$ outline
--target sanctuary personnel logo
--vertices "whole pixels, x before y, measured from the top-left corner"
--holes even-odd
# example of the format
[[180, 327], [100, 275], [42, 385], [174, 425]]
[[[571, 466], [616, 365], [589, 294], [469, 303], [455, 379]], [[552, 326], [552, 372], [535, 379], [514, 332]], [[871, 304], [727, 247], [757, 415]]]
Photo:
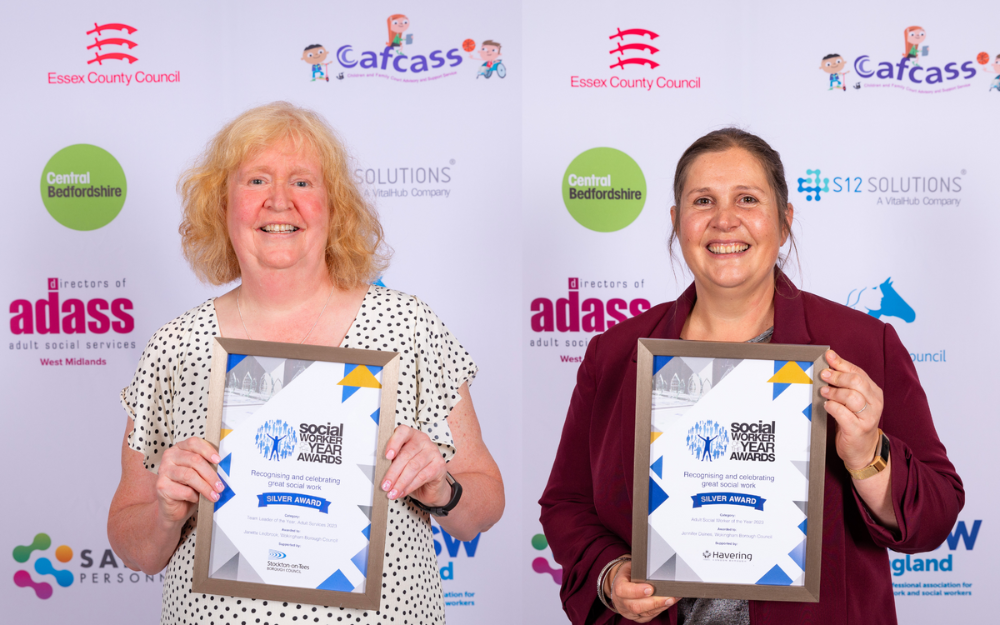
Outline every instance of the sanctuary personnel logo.
[[[37, 557], [34, 562], [34, 569], [41, 579], [51, 576], [53, 581], [61, 587], [70, 587], [74, 581], [74, 576], [70, 571], [57, 568], [48, 557]], [[29, 571], [21, 569], [14, 573], [14, 583], [18, 586], [24, 588], [31, 588], [39, 599], [47, 599], [51, 597], [54, 590], [52, 585], [47, 581], [35, 581]], [[38, 533], [30, 545], [20, 545], [14, 548], [13, 557], [16, 562], [22, 564], [26, 564], [35, 551], [42, 552], [47, 551], [53, 542], [47, 533]], [[66, 564], [73, 558], [73, 549], [66, 545], [61, 545], [56, 549], [54, 554], [57, 561]]]
[[89, 231], [104, 227], [117, 217], [125, 203], [127, 187], [124, 171], [116, 159], [107, 151], [94, 145], [78, 144], [66, 147], [51, 157], [44, 167], [40, 182], [42, 201], [51, 216], [62, 225], [78, 231]]
[[730, 440], [729, 435], [725, 428], [717, 422], [710, 420], [701, 420], [688, 430], [686, 444], [690, 453], [700, 460], [709, 462], [718, 460], [724, 456], [728, 448]]
[[287, 422], [277, 419], [271, 419], [258, 428], [255, 438], [255, 445], [265, 459], [273, 461], [280, 461], [292, 456], [299, 441], [297, 433]]
[[597, 232], [612, 232], [620, 230], [631, 224], [640, 215], [646, 200], [646, 181], [638, 164], [628, 155], [614, 148], [601, 147], [588, 150], [574, 158], [564, 174], [562, 188], [564, 203], [570, 214], [580, 225]]

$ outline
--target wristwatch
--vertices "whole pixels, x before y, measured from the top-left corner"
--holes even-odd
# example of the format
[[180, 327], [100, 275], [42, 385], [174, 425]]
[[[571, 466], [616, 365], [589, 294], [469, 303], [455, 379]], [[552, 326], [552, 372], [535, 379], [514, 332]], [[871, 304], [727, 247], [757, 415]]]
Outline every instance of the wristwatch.
[[436, 517], [443, 517], [448, 516], [448, 513], [457, 506], [462, 494], [462, 486], [450, 473], [446, 473], [446, 480], [451, 486], [451, 497], [448, 503], [440, 507], [430, 507], [411, 496], [409, 498], [414, 505]]
[[883, 432], [880, 428], [878, 431], [880, 437], [879, 444], [874, 460], [870, 464], [863, 468], [858, 470], [847, 469], [853, 478], [859, 480], [863, 480], [878, 474], [886, 468], [889, 458], [890, 442]]

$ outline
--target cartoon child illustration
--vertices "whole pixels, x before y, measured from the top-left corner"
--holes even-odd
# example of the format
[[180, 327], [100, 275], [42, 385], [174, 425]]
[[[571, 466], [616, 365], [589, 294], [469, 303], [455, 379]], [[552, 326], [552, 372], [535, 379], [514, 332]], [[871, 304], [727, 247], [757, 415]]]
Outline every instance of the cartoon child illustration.
[[[489, 78], [495, 71], [500, 78], [504, 78], [506, 74], [506, 70], [500, 57], [501, 44], [492, 40], [486, 40], [482, 44], [478, 53], [480, 60], [484, 61], [477, 75], [477, 80], [480, 75]], [[469, 58], [475, 60], [472, 52], [469, 52]]]
[[992, 63], [989, 63], [989, 56], [985, 53], [980, 53], [978, 60], [980, 64], [984, 65], [983, 71], [987, 73], [992, 73], [996, 74], [991, 83], [989, 91], [995, 90], [1000, 91], [1000, 54], [997, 55]]
[[329, 77], [325, 70], [325, 64], [327, 67], [330, 63], [323, 64], [323, 61], [327, 58], [328, 52], [321, 44], [314, 44], [306, 47], [301, 58], [312, 66], [312, 81], [316, 81], [317, 75], [322, 80], [329, 82]]
[[[917, 61], [921, 53], [920, 45], [926, 37], [924, 29], [918, 26], [911, 26], [904, 30], [905, 47], [903, 55], [912, 60], [915, 67], [921, 67]], [[924, 47], [923, 55], [927, 55], [927, 48]]]
[[408, 44], [412, 43], [412, 35], [408, 36], [404, 39], [403, 34], [409, 27], [409, 21], [406, 15], [400, 14], [395, 14], [387, 18], [388, 35], [389, 41], [387, 41], [386, 46], [393, 48], [397, 55], [402, 55], [404, 43]]
[[829, 54], [822, 59], [820, 69], [830, 75], [830, 83], [829, 90], [840, 89], [846, 92], [846, 76], [851, 70], [844, 71], [845, 61], [841, 55], [837, 54]]

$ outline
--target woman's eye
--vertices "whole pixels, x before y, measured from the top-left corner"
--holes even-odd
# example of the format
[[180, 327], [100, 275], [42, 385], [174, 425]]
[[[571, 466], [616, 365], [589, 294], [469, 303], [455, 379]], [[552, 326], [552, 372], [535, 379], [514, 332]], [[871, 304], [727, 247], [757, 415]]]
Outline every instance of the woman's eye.
[[304, 181], [296, 181], [294, 184], [298, 187], [303, 188], [307, 187], [308, 186], [308, 182]]
[[711, 201], [709, 198], [699, 198], [694, 201], [694, 205], [697, 206], [706, 206], [710, 205]]
[[751, 196], [744, 196], [739, 199], [739, 203], [740, 202], [744, 204], [755, 204], [757, 203], [757, 199]]
[[265, 184], [263, 180], [259, 178], [255, 178], [250, 180], [250, 184], [253, 185], [260, 185]]

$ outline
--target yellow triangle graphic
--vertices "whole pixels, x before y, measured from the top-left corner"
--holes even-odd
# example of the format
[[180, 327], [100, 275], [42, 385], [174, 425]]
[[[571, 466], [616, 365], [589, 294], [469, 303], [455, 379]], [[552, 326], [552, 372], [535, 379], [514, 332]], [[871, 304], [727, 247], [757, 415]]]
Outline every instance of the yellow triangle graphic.
[[223, 439], [230, 434], [233, 430], [231, 429], [222, 429], [221, 432], [220, 440]]
[[651, 444], [657, 440], [663, 433], [661, 432], [651, 432]]
[[769, 383], [806, 384], [811, 384], [812, 380], [808, 376], [796, 362], [790, 361], [783, 366], [773, 377], [768, 380]]
[[383, 388], [367, 367], [363, 365], [358, 365], [354, 370], [338, 383], [338, 385], [353, 387], [372, 388]]

